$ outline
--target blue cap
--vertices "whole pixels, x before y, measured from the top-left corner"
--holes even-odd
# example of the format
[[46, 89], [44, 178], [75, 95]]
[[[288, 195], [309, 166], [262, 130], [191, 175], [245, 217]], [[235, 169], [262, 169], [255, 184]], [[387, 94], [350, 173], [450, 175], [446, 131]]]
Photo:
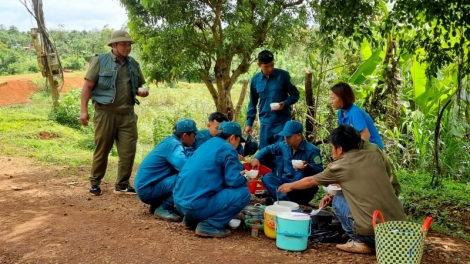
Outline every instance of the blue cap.
[[278, 135], [287, 137], [291, 136], [295, 134], [302, 133], [303, 131], [303, 126], [300, 122], [296, 121], [289, 121], [285, 124], [284, 128]]
[[238, 136], [241, 138], [241, 142], [246, 142], [246, 141], [242, 136], [242, 132], [241, 127], [238, 123], [234, 122], [222, 122], [219, 126], [217, 133], [221, 133]]
[[177, 121], [174, 131], [177, 133], [183, 133], [194, 132], [196, 133], [198, 131], [196, 125], [195, 121], [194, 121], [190, 119], [181, 119]]

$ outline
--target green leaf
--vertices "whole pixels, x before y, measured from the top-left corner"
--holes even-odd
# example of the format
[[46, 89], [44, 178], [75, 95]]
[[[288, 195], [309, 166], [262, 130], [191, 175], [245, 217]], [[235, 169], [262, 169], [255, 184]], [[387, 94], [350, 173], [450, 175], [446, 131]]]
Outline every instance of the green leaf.
[[315, 57], [313, 53], [309, 54], [309, 60], [310, 66], [313, 70], [315, 63]]
[[360, 65], [354, 74], [349, 78], [348, 82], [355, 85], [360, 85], [364, 83], [367, 79], [367, 77], [374, 73], [378, 64], [382, 62], [382, 57], [381, 59], [380, 55], [382, 51], [378, 49], [364, 62]]
[[364, 61], [368, 59], [372, 54], [372, 50], [371, 50], [369, 42], [364, 38], [363, 42], [361, 44], [361, 60]]
[[413, 62], [411, 69], [411, 73], [413, 82], [414, 94], [414, 98], [417, 99], [420, 95], [424, 93], [426, 89], [427, 79], [425, 72], [426, 70], [426, 64], [424, 63], [419, 63], [417, 59], [417, 56], [415, 56]]

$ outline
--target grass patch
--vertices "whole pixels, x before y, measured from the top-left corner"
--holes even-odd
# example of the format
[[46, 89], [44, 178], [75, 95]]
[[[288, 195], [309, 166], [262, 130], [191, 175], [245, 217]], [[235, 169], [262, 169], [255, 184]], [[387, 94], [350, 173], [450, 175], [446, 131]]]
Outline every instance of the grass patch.
[[[93, 126], [76, 128], [64, 126], [50, 120], [52, 106], [49, 94], [39, 91], [31, 96], [31, 103], [0, 107], [0, 154], [30, 157], [44, 165], [51, 163], [63, 166], [80, 167], [90, 167], [92, 159], [94, 145]], [[159, 87], [151, 84], [150, 96], [146, 98], [139, 98], [142, 104], [134, 108], [139, 118], [138, 125], [139, 137], [135, 162], [139, 164], [142, 160], [154, 147], [158, 142], [172, 133], [172, 127], [176, 120], [183, 118], [189, 118], [194, 119], [200, 129], [206, 128], [207, 116], [216, 109], [207, 88], [202, 84], [197, 83], [193, 84], [179, 82], [175, 88]], [[117, 157], [115, 149], [110, 154], [110, 162], [105, 179], [111, 179], [115, 177], [117, 168]], [[64, 119], [72, 119], [76, 121], [80, 114], [79, 108], [69, 107], [64, 115]], [[232, 90], [234, 103], [237, 100], [242, 86], [237, 84]], [[61, 98], [76, 98], [77, 91], [73, 90], [67, 94], [61, 94]], [[69, 102], [66, 104], [80, 104], [78, 97], [78, 102]], [[91, 106], [88, 112], [92, 113]]]
[[441, 186], [437, 188], [432, 188], [429, 184], [432, 177], [428, 174], [411, 174], [401, 170], [397, 175], [400, 181], [402, 188], [402, 195], [405, 199], [404, 209], [411, 221], [423, 222], [426, 216], [432, 216], [434, 220], [432, 227], [433, 230], [458, 238], [465, 240], [470, 241], [470, 228], [468, 224], [470, 221], [470, 187], [466, 184], [445, 180]]

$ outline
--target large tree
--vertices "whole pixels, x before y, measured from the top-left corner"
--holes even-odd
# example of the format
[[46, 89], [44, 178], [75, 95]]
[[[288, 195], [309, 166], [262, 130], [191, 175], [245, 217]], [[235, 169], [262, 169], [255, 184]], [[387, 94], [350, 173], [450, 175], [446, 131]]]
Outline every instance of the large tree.
[[240, 76], [248, 71], [251, 64], [254, 60], [254, 53], [256, 49], [260, 48], [279, 50], [294, 42], [300, 34], [296, 34], [307, 26], [309, 14], [308, 0], [152, 0], [120, 0], [127, 10], [130, 22], [129, 26], [132, 36], [141, 48], [140, 59], [147, 64], [146, 70], [150, 78], [156, 81], [162, 81], [180, 77], [202, 80], [211, 94], [217, 110], [228, 114], [229, 118], [236, 116], [230, 93], [234, 84]]

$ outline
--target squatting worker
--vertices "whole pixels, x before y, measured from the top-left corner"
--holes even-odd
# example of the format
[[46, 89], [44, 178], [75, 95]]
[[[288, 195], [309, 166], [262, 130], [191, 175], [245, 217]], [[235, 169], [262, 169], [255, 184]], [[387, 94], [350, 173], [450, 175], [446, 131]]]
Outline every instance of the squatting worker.
[[[285, 139], [278, 134], [283, 130], [285, 124], [292, 119], [291, 110], [291, 105], [295, 104], [299, 98], [299, 92], [296, 86], [292, 84], [290, 76], [288, 72], [274, 67], [274, 56], [269, 50], [263, 50], [258, 55], [258, 66], [262, 70], [251, 79], [250, 88], [250, 100], [248, 106], [245, 132], [250, 134], [259, 108], [259, 116], [260, 124], [259, 141], [260, 149], [272, 144], [283, 141]], [[274, 161], [264, 164], [272, 169], [274, 174], [279, 176], [283, 172], [282, 163], [283, 165], [282, 157], [278, 156]], [[278, 105], [271, 107], [271, 103], [278, 103]]]
[[226, 237], [230, 235], [230, 230], [225, 229], [230, 220], [237, 216], [250, 201], [251, 196], [247, 187], [248, 181], [242, 174], [245, 169], [238, 159], [238, 154], [236, 150], [240, 143], [246, 141], [242, 136], [242, 130], [240, 124], [233, 122], [222, 122], [219, 126], [217, 134], [199, 147], [184, 165], [177, 177], [173, 195], [176, 208], [184, 215], [183, 223], [188, 228], [195, 228], [195, 235], [207, 237]]
[[91, 97], [95, 111], [94, 113], [95, 147], [90, 178], [91, 185], [89, 192], [93, 195], [101, 195], [100, 183], [106, 172], [109, 154], [115, 141], [119, 158], [117, 175], [114, 192], [116, 194], [135, 194], [135, 190], [129, 184], [136, 151], [136, 145], [138, 137], [137, 124], [137, 116], [134, 111], [134, 105], [140, 102], [136, 99], [137, 95], [144, 97], [148, 96], [148, 91], [141, 91], [137, 89], [146, 82], [137, 61], [128, 55], [134, 42], [126, 31], [118, 30], [113, 33], [108, 44], [112, 49], [109, 53], [98, 54], [92, 59], [86, 76], [81, 95], [81, 110], [80, 119], [83, 125], [87, 126], [89, 121], [88, 102]]

